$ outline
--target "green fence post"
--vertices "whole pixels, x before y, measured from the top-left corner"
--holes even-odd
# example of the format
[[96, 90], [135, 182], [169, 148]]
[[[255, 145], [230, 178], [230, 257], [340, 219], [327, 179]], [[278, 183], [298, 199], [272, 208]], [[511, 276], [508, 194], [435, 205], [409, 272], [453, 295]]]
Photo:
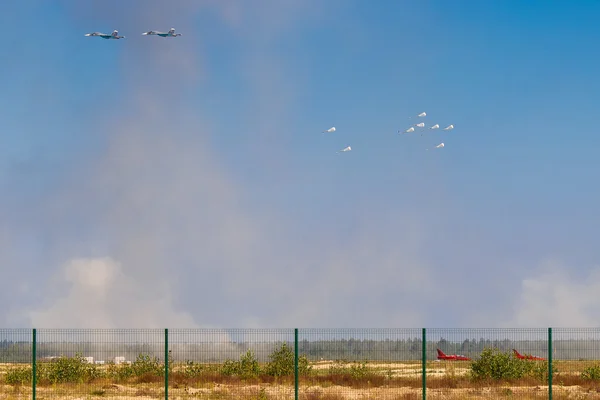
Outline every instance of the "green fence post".
[[36, 330], [37, 329], [33, 328], [32, 345], [32, 400], [36, 400], [36, 357], [37, 359], [36, 352]]
[[426, 400], [426, 360], [427, 362], [426, 355], [426, 328], [422, 328], [422, 400]]
[[295, 340], [294, 349], [294, 366], [295, 386], [295, 400], [298, 400], [299, 392], [299, 387], [298, 366], [298, 328], [295, 328], [294, 333], [295, 337], [294, 342]]
[[165, 328], [165, 350], [164, 348], [165, 354], [165, 400], [168, 400], [168, 386], [169, 378], [168, 380], [169, 370], [169, 361], [168, 340], [168, 330], [169, 329]]
[[552, 372], [552, 329], [550, 326], [548, 329], [548, 374], [549, 372], [548, 381], [548, 388], [549, 400], [552, 400], [552, 379], [553, 381]]

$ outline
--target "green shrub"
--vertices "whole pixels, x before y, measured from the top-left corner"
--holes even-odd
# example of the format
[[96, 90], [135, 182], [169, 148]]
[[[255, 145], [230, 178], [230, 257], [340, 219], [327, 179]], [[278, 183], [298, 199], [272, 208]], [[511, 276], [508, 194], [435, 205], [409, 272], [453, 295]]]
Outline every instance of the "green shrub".
[[37, 366], [36, 377], [38, 382], [48, 382], [53, 384], [60, 383], [86, 383], [103, 375], [94, 364], [89, 364], [79, 352], [73, 357], [66, 357], [62, 356], [50, 362], [39, 363]]
[[581, 374], [581, 378], [585, 380], [600, 380], [600, 365], [593, 365], [595, 366], [591, 366], [584, 369]]
[[265, 388], [261, 388], [257, 396], [257, 400], [268, 400], [269, 398], [266, 392]]
[[350, 374], [353, 378], [357, 379], [364, 378], [370, 375], [372, 375], [373, 372], [367, 367], [367, 365], [366, 361], [364, 361], [359, 364], [355, 364], [351, 365], [350, 370]]
[[122, 382], [132, 378], [136, 378], [144, 380], [149, 379], [151, 382], [155, 377], [164, 377], [164, 363], [160, 362], [156, 357], [152, 357], [147, 354], [139, 354], [134, 362], [130, 364], [119, 364], [109, 363], [105, 376], [113, 381]]
[[228, 360], [222, 365], [221, 370], [221, 374], [228, 376], [237, 376], [243, 378], [250, 378], [257, 377], [260, 373], [260, 367], [257, 359], [253, 351], [248, 350], [245, 354], [241, 356], [239, 361]]
[[[512, 353], [506, 352], [501, 352], [497, 349], [485, 348], [481, 354], [480, 359], [471, 363], [471, 377], [477, 380], [484, 379], [503, 380], [501, 379], [513, 380], [528, 377], [532, 377], [538, 379], [543, 382], [547, 381], [548, 375], [548, 361], [539, 362], [528, 360], [522, 360], [515, 357]], [[553, 375], [557, 372], [553, 364]]]
[[163, 364], [155, 357], [145, 354], [139, 354], [136, 360], [132, 363], [131, 368], [134, 376], [141, 377], [145, 375], [164, 376], [165, 369]]
[[[352, 363], [346, 360], [336, 360], [329, 368], [329, 375], [348, 375], [353, 378], [358, 379], [375, 376], [373, 375], [377, 374], [367, 366], [367, 362], [363, 361], [359, 363], [356, 362]], [[389, 376], [391, 376], [391, 371], [389, 371]]]
[[[265, 371], [267, 375], [278, 377], [294, 375], [294, 369], [295, 355], [293, 350], [285, 343], [281, 343], [283, 344], [269, 356], [270, 361], [267, 365]], [[308, 358], [304, 355], [299, 355], [298, 360], [298, 371], [299, 375], [305, 375], [309, 373], [312, 367], [309, 364]]]
[[328, 369], [329, 371], [329, 375], [342, 375], [350, 373], [349, 372], [349, 368], [345, 365], [349, 364], [347, 360], [335, 360], [335, 362], [330, 365]]
[[118, 365], [111, 362], [108, 365], [106, 375], [111, 381], [118, 382], [122, 382], [130, 378], [134, 375], [131, 365], [125, 364], [120, 364]]
[[[548, 361], [542, 361], [534, 362], [528, 361], [533, 364], [531, 375], [536, 378], [541, 382], [548, 382]], [[554, 379], [558, 371], [555, 364], [552, 364], [552, 375]]]
[[20, 385], [27, 384], [31, 383], [32, 373], [32, 367], [18, 367], [8, 370], [4, 377], [6, 384], [11, 385]]
[[183, 375], [189, 378], [192, 378], [200, 376], [205, 369], [203, 365], [199, 363], [195, 363], [194, 361], [188, 360], [186, 363], [185, 367], [182, 372], [183, 372]]

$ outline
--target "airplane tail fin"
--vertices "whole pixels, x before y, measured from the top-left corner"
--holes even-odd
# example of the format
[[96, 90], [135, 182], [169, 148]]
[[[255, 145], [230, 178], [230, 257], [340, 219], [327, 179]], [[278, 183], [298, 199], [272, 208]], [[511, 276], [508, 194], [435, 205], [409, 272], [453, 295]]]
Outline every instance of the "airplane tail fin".
[[516, 357], [521, 359], [525, 357], [523, 356], [515, 349], [513, 349], [513, 352]]
[[444, 357], [446, 356], [444, 352], [443, 352], [439, 349], [437, 349], [437, 353], [439, 357]]

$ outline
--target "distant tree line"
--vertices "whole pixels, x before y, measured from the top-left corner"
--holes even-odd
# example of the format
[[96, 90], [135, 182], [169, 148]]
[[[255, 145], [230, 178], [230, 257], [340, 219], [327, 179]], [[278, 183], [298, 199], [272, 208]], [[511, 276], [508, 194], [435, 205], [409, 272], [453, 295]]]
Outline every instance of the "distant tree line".
[[[417, 361], [422, 359], [422, 341], [419, 337], [399, 340], [366, 340], [349, 338], [351, 339], [322, 340], [310, 341], [306, 339], [298, 341], [299, 353], [307, 356], [310, 361], [329, 360], [368, 361]], [[38, 361], [60, 356], [72, 357], [78, 352], [97, 361], [111, 362], [116, 357], [123, 357], [127, 360], [135, 360], [139, 354], [148, 354], [164, 361], [164, 343], [155, 343], [59, 342], [50, 343], [42, 342], [36, 344], [36, 354]], [[253, 350], [259, 362], [266, 362], [269, 356], [280, 344], [285, 343], [293, 349], [294, 341], [270, 341], [268, 342], [237, 342], [170, 343], [169, 348], [172, 357], [175, 362], [193, 361], [198, 362], [222, 362], [229, 359], [236, 359], [249, 350]], [[514, 340], [466, 339], [460, 343], [442, 339], [426, 342], [426, 356], [428, 360], [435, 360], [437, 355], [436, 351], [437, 347], [447, 354], [462, 354], [476, 359], [485, 348], [495, 348], [505, 352], [516, 349], [523, 354], [532, 354], [544, 357], [548, 357], [548, 342], [544, 340]], [[553, 340], [553, 356], [555, 360], [585, 360], [600, 359], [600, 340]], [[0, 342], [0, 363], [30, 363], [32, 355], [32, 342], [12, 341], [5, 339]]]

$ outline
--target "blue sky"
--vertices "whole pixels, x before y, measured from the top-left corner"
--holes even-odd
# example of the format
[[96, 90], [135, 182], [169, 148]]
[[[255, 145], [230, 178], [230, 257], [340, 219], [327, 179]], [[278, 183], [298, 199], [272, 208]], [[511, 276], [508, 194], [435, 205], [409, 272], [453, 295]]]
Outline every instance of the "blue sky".
[[[600, 5], [593, 2], [456, 1], [227, 1], [128, 1], [39, 1], [9, 1], [0, 5], [2, 27], [20, 33], [4, 40], [0, 130], [0, 266], [14, 284], [0, 298], [9, 308], [0, 311], [0, 323], [7, 326], [131, 327], [196, 326], [247, 327], [594, 326], [600, 314], [593, 297], [600, 285], [600, 253], [596, 244], [599, 165], [595, 151], [599, 141], [594, 114], [600, 99], [597, 19]], [[398, 136], [424, 110], [426, 124], [456, 125], [453, 131]], [[172, 26], [184, 35], [175, 39], [140, 36], [145, 30], [167, 30]], [[113, 41], [82, 36], [87, 32], [117, 30], [127, 38]], [[337, 155], [336, 151], [350, 144], [353, 152]], [[334, 134], [320, 134], [332, 125], [338, 129]], [[442, 141], [444, 149], [426, 151]], [[197, 307], [215, 302], [223, 307]]]

